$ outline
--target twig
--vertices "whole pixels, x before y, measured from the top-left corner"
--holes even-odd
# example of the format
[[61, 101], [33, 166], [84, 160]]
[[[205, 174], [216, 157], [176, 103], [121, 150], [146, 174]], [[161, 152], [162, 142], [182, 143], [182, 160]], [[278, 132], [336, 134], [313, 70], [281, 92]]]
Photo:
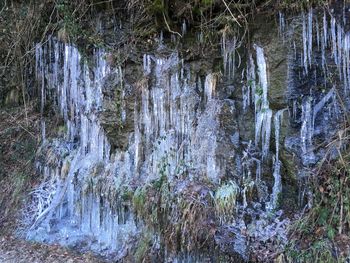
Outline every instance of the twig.
[[0, 10], [0, 15], [1, 15], [3, 11], [4, 11], [7, 6], [7, 1], [5, 0], [3, 8]]
[[[19, 123], [18, 124], [20, 127], [34, 138], [36, 138], [36, 136], [27, 129], [24, 127]], [[16, 120], [12, 115], [5, 111], [4, 111], [13, 121], [17, 121]]]
[[165, 22], [168, 30], [169, 32], [179, 35], [182, 39], [182, 35], [179, 33], [175, 31], [171, 30], [166, 18], [164, 12], [163, 13], [164, 20]]
[[235, 17], [231, 11], [229, 7], [225, 1], [226, 0], [222, 0], [222, 1], [224, 4], [226, 8], [229, 12], [235, 22], [241, 27], [241, 25], [237, 19]]

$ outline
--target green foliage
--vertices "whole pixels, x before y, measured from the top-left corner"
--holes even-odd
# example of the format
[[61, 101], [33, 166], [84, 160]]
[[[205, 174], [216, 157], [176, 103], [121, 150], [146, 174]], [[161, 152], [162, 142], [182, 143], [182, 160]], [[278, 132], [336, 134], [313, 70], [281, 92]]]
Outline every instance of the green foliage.
[[57, 132], [58, 136], [64, 136], [67, 132], [68, 129], [66, 125], [65, 124], [57, 127]]
[[178, 163], [178, 164], [175, 170], [175, 176], [184, 178], [183, 177], [188, 175], [189, 168], [190, 169], [193, 165], [193, 161], [185, 162], [185, 160], [181, 159]]
[[162, 14], [166, 12], [164, 0], [153, 0], [150, 6], [150, 12], [153, 14]]
[[77, 43], [79, 40], [83, 40], [84, 44], [84, 47], [78, 46], [80, 51], [83, 55], [91, 46], [96, 47], [105, 47], [104, 42], [100, 35], [96, 33], [94, 28], [89, 27], [89, 21], [94, 18], [89, 14], [92, 14], [93, 6], [88, 1], [84, 0], [79, 2], [76, 1], [62, 0], [57, 1], [55, 6], [57, 11], [58, 21], [57, 20], [58, 30], [58, 36], [60, 40], [68, 42], [73, 42]]
[[132, 201], [133, 201], [133, 206], [135, 210], [138, 214], [142, 216], [145, 212], [145, 209], [147, 197], [146, 187], [140, 187], [142, 186], [138, 187], [134, 193]]
[[167, 182], [167, 177], [165, 173], [163, 175], [162, 173], [159, 179], [153, 181], [152, 183], [153, 187], [157, 190], [160, 190], [165, 182]]
[[288, 244], [290, 245], [287, 249], [287, 258], [288, 262], [303, 262], [308, 263], [306, 262], [325, 263], [331, 263], [344, 262], [340, 259], [336, 259], [333, 255], [333, 248], [332, 243], [328, 240], [318, 240], [313, 243], [307, 248], [299, 250], [295, 249], [295, 244]]
[[139, 217], [143, 219], [148, 221], [152, 226], [157, 228], [159, 227], [159, 223], [163, 220], [163, 216], [166, 216], [167, 209], [168, 209], [172, 202], [172, 195], [169, 189], [169, 187], [167, 170], [168, 164], [166, 155], [158, 165], [159, 171], [159, 178], [152, 181], [148, 184], [146, 184], [137, 188], [133, 196], [133, 206], [135, 210]]
[[[203, 240], [212, 240], [210, 229], [203, 229], [203, 225], [207, 224], [209, 215], [213, 216], [214, 212], [213, 203], [210, 195], [207, 189], [202, 191], [199, 185], [193, 187], [189, 187], [180, 192], [174, 187], [175, 179], [170, 183], [168, 180], [169, 173], [168, 168], [168, 158], [172, 153], [167, 153], [158, 165], [159, 177], [149, 183], [137, 188], [133, 196], [133, 206], [138, 218], [143, 220], [149, 230], [155, 233], [160, 233], [164, 234], [166, 242], [171, 244], [171, 246], [180, 246], [187, 249], [191, 246], [203, 246]], [[144, 251], [149, 251], [148, 241], [139, 243], [138, 254], [142, 256]], [[202, 193], [208, 193], [204, 197]]]
[[243, 197], [243, 202], [246, 202], [251, 199], [253, 195], [253, 191], [256, 186], [256, 184], [254, 180], [250, 177], [246, 177], [248, 178], [244, 178], [242, 186], [243, 189], [242, 189], [241, 193]]
[[255, 80], [254, 79], [251, 79], [247, 80], [247, 84], [250, 88], [251, 87], [255, 84]]
[[239, 188], [235, 182], [231, 181], [229, 181], [229, 182], [219, 187], [216, 192], [214, 197], [215, 203], [215, 209], [217, 214], [220, 219], [221, 222], [224, 222], [229, 221], [233, 218], [234, 214], [234, 209], [236, 205], [236, 200], [239, 193]]
[[122, 188], [122, 192], [121, 196], [120, 196], [123, 202], [132, 201], [134, 196], [134, 194], [128, 187], [124, 187]]
[[162, 157], [160, 163], [158, 163], [157, 168], [159, 169], [159, 173], [161, 177], [166, 177], [168, 174], [168, 168], [170, 165], [168, 162], [168, 154], [166, 154], [166, 155]]
[[213, 0], [201, 0], [202, 7], [203, 6], [212, 6], [214, 2]]
[[68, 38], [72, 40], [73, 41], [75, 41], [84, 33], [80, 23], [79, 23], [78, 19], [75, 14], [77, 13], [72, 4], [72, 2], [65, 0], [61, 0], [56, 3], [56, 8], [58, 13], [62, 19], [61, 21], [62, 25], [61, 26], [68, 35]]
[[201, 16], [204, 12], [212, 7], [214, 3], [214, 0], [199, 0], [201, 1], [192, 2], [192, 13], [197, 16]]
[[256, 88], [256, 92], [255, 92], [257, 96], [262, 96], [263, 94], [263, 88], [261, 86], [257, 86]]

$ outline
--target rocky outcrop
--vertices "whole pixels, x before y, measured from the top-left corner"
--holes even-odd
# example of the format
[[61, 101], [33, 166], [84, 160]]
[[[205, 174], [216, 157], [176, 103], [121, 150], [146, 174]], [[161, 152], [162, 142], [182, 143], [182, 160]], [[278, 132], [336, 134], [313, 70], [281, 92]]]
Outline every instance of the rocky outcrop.
[[[336, 130], [326, 130], [342, 113], [337, 104], [336, 87], [331, 87], [321, 80], [326, 73], [318, 63], [330, 65], [330, 60], [339, 56], [323, 56], [311, 46], [318, 40], [310, 33], [313, 13], [293, 18], [293, 27], [278, 28], [270, 18], [258, 17], [251, 34], [253, 43], [238, 44], [234, 35], [223, 37], [221, 50], [224, 66], [216, 65], [219, 52], [213, 48], [212, 57], [199, 56], [198, 50], [182, 58], [181, 49], [169, 49], [170, 44], [160, 37], [158, 41], [158, 49], [152, 52], [133, 54], [132, 60], [116, 63], [111, 54], [102, 49], [93, 50], [90, 66], [83, 60], [76, 46], [58, 42], [54, 39], [46, 45], [36, 47], [38, 79], [42, 81], [44, 94], [52, 95], [68, 129], [60, 140], [53, 140], [43, 144], [42, 158], [37, 159], [44, 178], [38, 189], [49, 193], [43, 208], [40, 198], [33, 197], [34, 217], [27, 236], [32, 239], [85, 247], [111, 258], [119, 251], [121, 256], [140, 236], [144, 239], [137, 254], [154, 249], [165, 250], [171, 246], [174, 253], [197, 253], [199, 243], [203, 250], [218, 245], [228, 254], [240, 254], [240, 259], [248, 259], [251, 254], [256, 254], [255, 260], [270, 260], [272, 251], [281, 251], [286, 243], [287, 230], [290, 220], [285, 217], [297, 209], [297, 198], [302, 203], [307, 199], [297, 195], [297, 181], [304, 181], [306, 171], [314, 166], [322, 154], [322, 150], [313, 150], [318, 138], [325, 140]], [[344, 67], [348, 58], [338, 44], [349, 36], [340, 32], [325, 38], [335, 41], [331, 47], [324, 46], [323, 52], [331, 48], [342, 58], [338, 64]], [[345, 83], [348, 78], [338, 78], [333, 84]], [[180, 40], [172, 39], [172, 43], [182, 44]], [[296, 41], [295, 50], [289, 48]], [[47, 58], [39, 54], [50, 54]], [[303, 38], [298, 38], [301, 30]]]

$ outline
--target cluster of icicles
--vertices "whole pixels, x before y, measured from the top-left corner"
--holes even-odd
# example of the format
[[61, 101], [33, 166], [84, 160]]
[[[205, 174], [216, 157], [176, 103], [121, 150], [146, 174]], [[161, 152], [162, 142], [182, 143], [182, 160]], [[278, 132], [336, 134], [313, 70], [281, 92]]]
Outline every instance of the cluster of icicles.
[[43, 181], [32, 193], [33, 201], [26, 213], [26, 223], [31, 225], [27, 234], [27, 238], [48, 242], [54, 242], [58, 241], [65, 245], [88, 240], [90, 248], [98, 252], [105, 250], [115, 250], [124, 244], [129, 233], [135, 232], [136, 228], [132, 215], [116, 208], [108, 199], [103, 197], [106, 193], [97, 186], [98, 173], [104, 173], [106, 180], [110, 180], [110, 185], [114, 184], [115, 161], [111, 159], [110, 145], [100, 124], [97, 115], [102, 108], [102, 81], [111, 71], [105, 60], [103, 51], [97, 49], [93, 57], [95, 66], [92, 71], [82, 59], [76, 47], [66, 45], [54, 40], [49, 40], [46, 45], [36, 45], [36, 74], [41, 86], [41, 108], [43, 112], [46, 101], [51, 101], [55, 104], [64, 120], [66, 131], [62, 140], [53, 140], [48, 148], [45, 132], [45, 122], [43, 117], [42, 124], [42, 131], [43, 147], [47, 153], [44, 161], [38, 163], [38, 169], [43, 177]]
[[[242, 85], [242, 102], [244, 113], [250, 105], [254, 105], [255, 113], [255, 146], [261, 149], [262, 158], [258, 160], [255, 156], [247, 162], [254, 162], [256, 168], [255, 175], [256, 173], [255, 183], [260, 184], [262, 162], [266, 159], [270, 151], [270, 141], [272, 126], [272, 121], [274, 120], [276, 143], [276, 154], [274, 158], [274, 171], [273, 175], [275, 180], [270, 200], [267, 205], [268, 209], [274, 209], [277, 204], [278, 195], [282, 189], [280, 171], [279, 150], [279, 135], [284, 109], [276, 112], [273, 119], [273, 111], [269, 108], [268, 93], [268, 85], [267, 65], [264, 50], [261, 46], [254, 44], [256, 62], [250, 52], [247, 64], [247, 69], [242, 72], [242, 77], [245, 81], [247, 85]], [[241, 62], [240, 56], [236, 55], [237, 51], [241, 44], [237, 37], [227, 37], [225, 33], [223, 36], [221, 46], [223, 59], [224, 73], [229, 80], [233, 80], [235, 76], [235, 69], [240, 66]], [[243, 163], [243, 172], [243, 176], [251, 177], [252, 173], [251, 169], [251, 165], [246, 165]], [[235, 60], [238, 56], [238, 61]], [[246, 201], [244, 206], [247, 206]]]
[[[170, 74], [170, 78], [165, 76], [173, 67], [182, 63], [176, 53], [167, 58], [159, 58], [149, 55], [144, 56], [144, 75], [154, 74], [157, 78], [154, 87], [142, 87], [141, 103], [135, 100], [134, 133], [130, 138], [128, 150], [111, 153], [110, 146], [98, 119], [98, 115], [103, 106], [103, 82], [107, 74], [117, 74], [123, 83], [122, 74], [120, 67], [113, 71], [107, 64], [104, 58], [105, 54], [100, 50], [95, 50], [93, 71], [84, 63], [76, 47], [67, 45], [51, 40], [45, 45], [36, 45], [36, 74], [41, 84], [42, 112], [47, 100], [53, 101], [64, 119], [66, 130], [63, 142], [56, 141], [53, 147], [59, 154], [57, 161], [46, 160], [37, 166], [44, 178], [42, 184], [33, 191], [33, 201], [27, 221], [31, 224], [28, 234], [28, 238], [50, 242], [59, 241], [66, 245], [89, 237], [94, 241], [89, 246], [98, 251], [120, 248], [128, 236], [136, 231], [132, 214], [126, 215], [116, 210], [101, 190], [93, 185], [98, 183], [96, 172], [100, 166], [102, 177], [110, 179], [110, 185], [117, 185], [123, 179], [130, 179], [143, 173], [151, 177], [157, 176], [160, 162], [166, 159], [169, 176], [185, 169], [182, 165], [191, 163], [197, 153], [201, 162], [195, 165], [197, 169], [204, 169], [206, 174], [214, 180], [218, 177], [221, 168], [217, 164], [215, 157], [215, 134], [208, 134], [206, 150], [196, 150], [195, 140], [199, 144], [194, 124], [201, 115], [196, 105], [201, 99], [195, 91], [202, 84], [191, 81], [190, 71], [183, 64], [180, 70]], [[215, 98], [216, 77], [210, 73], [205, 80], [203, 93], [207, 107], [215, 113], [216, 104]], [[267, 91], [266, 67], [262, 48], [256, 47], [259, 57], [258, 65], [263, 67], [261, 78], [266, 98]], [[264, 143], [268, 143], [269, 132], [263, 124], [261, 129], [264, 134]], [[47, 142], [45, 136], [45, 122], [43, 117], [42, 126], [44, 147]], [[233, 61], [227, 64], [231, 71], [228, 75], [233, 76]], [[269, 107], [266, 99], [259, 110], [263, 112], [263, 107]], [[179, 103], [170, 103], [170, 110], [166, 106], [169, 101], [174, 102], [178, 99]], [[231, 50], [228, 56], [232, 58]]]
[[[301, 118], [302, 127], [300, 132], [302, 156], [302, 161], [305, 166], [311, 165], [315, 163], [317, 159], [314, 153], [313, 139], [315, 130], [315, 121], [326, 105], [329, 109], [328, 116], [322, 116], [329, 120], [339, 118], [340, 109], [336, 93], [341, 92], [346, 98], [350, 90], [350, 32], [346, 32], [340, 21], [338, 23], [335, 17], [328, 15], [324, 10], [323, 16], [316, 14], [316, 10], [310, 9], [307, 14], [303, 13], [301, 18], [302, 22], [302, 54], [300, 57], [300, 63], [303, 67], [303, 76], [316, 74], [316, 69], [312, 66], [319, 63], [315, 54], [321, 53], [321, 62], [325, 85], [327, 84], [332, 69], [329, 66], [329, 56], [337, 68], [339, 82], [343, 89], [336, 89], [333, 82], [333, 88], [328, 91], [324, 96], [317, 101], [313, 98], [312, 89], [309, 95], [304, 97], [301, 104], [302, 111]], [[282, 36], [288, 26], [283, 15], [280, 13], [280, 29]], [[296, 116], [297, 101], [293, 102], [292, 116], [295, 120]], [[297, 46], [295, 41], [291, 44], [294, 48], [294, 60], [298, 60], [297, 53]]]
[[[98, 119], [98, 115], [103, 107], [103, 88], [104, 78], [109, 74], [117, 74], [123, 84], [121, 68], [113, 69], [108, 66], [104, 58], [105, 54], [100, 50], [95, 50], [92, 72], [83, 61], [77, 48], [51, 40], [45, 45], [36, 45], [36, 74], [41, 84], [42, 112], [47, 100], [53, 101], [63, 117], [66, 127], [66, 132], [63, 139], [50, 144], [58, 158], [53, 162], [49, 157], [37, 165], [44, 178], [42, 183], [33, 192], [33, 203], [30, 207], [28, 222], [30, 226], [27, 238], [48, 242], [60, 242], [65, 245], [84, 240], [90, 240], [89, 247], [99, 253], [103, 251], [114, 251], [121, 248], [129, 236], [135, 234], [136, 228], [132, 213], [117, 209], [105, 192], [98, 187], [99, 178], [107, 178], [109, 184], [117, 187], [121, 181], [146, 174], [151, 178], [157, 176], [160, 163], [166, 160], [169, 175], [173, 175], [186, 169], [185, 165], [191, 165], [196, 169], [203, 169], [212, 180], [216, 180], [222, 168], [217, 163], [215, 152], [216, 135], [209, 131], [205, 142], [198, 141], [202, 135], [198, 135], [193, 123], [207, 121], [196, 105], [202, 100], [196, 92], [196, 87], [203, 87], [204, 101], [210, 116], [216, 112], [219, 105], [215, 100], [216, 76], [209, 72], [203, 84], [192, 80], [197, 79], [178, 57], [176, 53], [167, 58], [159, 58], [152, 55], [144, 55], [144, 75], [154, 74], [156, 80], [153, 87], [143, 86], [141, 92], [141, 101], [135, 100], [134, 121], [134, 134], [130, 136], [128, 150], [111, 153], [110, 146]], [[260, 81], [264, 89], [265, 100], [257, 111], [261, 115], [268, 108], [266, 66], [262, 48], [256, 46], [258, 57], [257, 65], [261, 68]], [[271, 128], [261, 120], [261, 131], [257, 131], [257, 138], [261, 137], [265, 146]], [[43, 118], [43, 149], [48, 142], [45, 137], [45, 122]], [[173, 67], [182, 63], [181, 70], [172, 71]], [[214, 115], [213, 125], [212, 129], [217, 129]], [[196, 164], [192, 163], [194, 159], [200, 160]], [[280, 188], [277, 183], [275, 193]], [[233, 71], [227, 75], [233, 76]]]
[[[339, 77], [343, 82], [344, 86], [344, 89], [349, 90], [350, 80], [350, 70], [349, 66], [350, 60], [350, 32], [346, 32], [340, 21], [338, 23], [335, 17], [328, 15], [325, 10], [321, 19], [319, 15], [317, 15], [315, 10], [311, 9], [307, 14], [303, 13], [301, 18], [302, 22], [302, 55], [300, 58], [300, 62], [303, 66], [304, 70], [304, 74], [308, 74], [313, 66], [317, 62], [313, 55], [313, 51], [321, 52], [321, 58], [322, 68], [324, 72], [324, 76], [327, 76], [328, 69], [327, 62], [327, 49], [330, 49], [334, 62], [338, 69]], [[289, 27], [284, 16], [281, 12], [279, 16], [280, 21], [279, 25], [282, 38]], [[296, 53], [297, 45], [294, 40], [292, 44]]]
[[[66, 130], [64, 140], [56, 141], [55, 150], [64, 157], [57, 161], [40, 163], [38, 167], [43, 176], [43, 183], [33, 191], [33, 203], [30, 207], [28, 238], [49, 242], [59, 241], [66, 245], [81, 240], [91, 239], [90, 248], [100, 252], [105, 250], [114, 251], [122, 247], [128, 237], [137, 231], [132, 213], [116, 209], [104, 192], [96, 186], [99, 177], [109, 180], [109, 184], [117, 187], [121, 182], [146, 175], [154, 179], [158, 174], [160, 164], [165, 161], [168, 175], [173, 175], [188, 168], [202, 169], [214, 182], [225, 168], [219, 166], [215, 156], [216, 138], [215, 132], [209, 132], [205, 142], [199, 141], [200, 135], [193, 123], [208, 121], [197, 103], [204, 103], [205, 109], [213, 115], [220, 106], [215, 100], [217, 77], [212, 73], [207, 74], [204, 84], [191, 74], [191, 70], [181, 61], [176, 53], [166, 58], [149, 55], [144, 55], [144, 76], [155, 76], [154, 86], [142, 85], [140, 99], [134, 100], [134, 131], [130, 136], [127, 150], [111, 152], [111, 148], [97, 116], [103, 111], [103, 85], [105, 77], [109, 74], [117, 74], [123, 85], [123, 74], [120, 68], [112, 69], [105, 60], [105, 53], [99, 49], [95, 51], [92, 70], [83, 60], [76, 47], [50, 40], [47, 44], [36, 46], [36, 75], [41, 84], [41, 106], [42, 114], [47, 100], [55, 102], [65, 122]], [[260, 181], [262, 162], [267, 159], [270, 152], [270, 138], [273, 129], [276, 142], [273, 169], [274, 184], [267, 206], [269, 210], [276, 208], [282, 187], [280, 169], [280, 131], [285, 108], [274, 113], [270, 108], [268, 97], [268, 68], [263, 47], [254, 44], [254, 54], [249, 54], [246, 70], [242, 73], [247, 84], [242, 86], [243, 102], [243, 110], [254, 106], [255, 118], [255, 146], [261, 150], [261, 158], [254, 158], [256, 181]], [[302, 18], [303, 42], [303, 54], [301, 62], [304, 68], [304, 74], [310, 74], [313, 58], [314, 43], [321, 50], [323, 70], [327, 73], [326, 48], [331, 48], [334, 60], [345, 88], [349, 88], [350, 81], [349, 62], [350, 37], [333, 18], [328, 23], [326, 14], [323, 19], [323, 30], [319, 29], [317, 19], [312, 10]], [[333, 103], [336, 109], [335, 89], [331, 90], [315, 104], [310, 98], [305, 98], [302, 103], [300, 141], [305, 165], [313, 161], [312, 148], [315, 120], [326, 104]], [[225, 77], [232, 80], [235, 76], [238, 40], [224, 38], [222, 42], [222, 51]], [[287, 26], [284, 17], [280, 15], [280, 24], [282, 35]], [[47, 143], [45, 132], [45, 122], [43, 118], [42, 123], [43, 144]], [[196, 91], [197, 87], [203, 87], [204, 102]], [[215, 119], [211, 120], [213, 129], [219, 129]], [[251, 175], [252, 171], [243, 171], [244, 176]], [[122, 122], [126, 119], [125, 112], [122, 117]], [[245, 197], [244, 207], [248, 206]], [[173, 70], [180, 65], [179, 70]]]
[[273, 170], [274, 184], [270, 198], [266, 208], [270, 210], [277, 208], [278, 196], [282, 189], [282, 185], [280, 171], [280, 166], [281, 166], [279, 158], [280, 130], [285, 109], [280, 110], [274, 113], [269, 107], [268, 94], [268, 85], [267, 64], [263, 48], [257, 45], [253, 45], [256, 52], [256, 66], [252, 54], [249, 55], [249, 59], [245, 77], [247, 85], [242, 85], [243, 105], [243, 109], [245, 112], [250, 105], [254, 105], [255, 113], [255, 146], [261, 149], [262, 160], [255, 159], [257, 169], [256, 174], [256, 183], [259, 184], [261, 173], [261, 164], [270, 152], [270, 143], [272, 127], [272, 123], [274, 125], [276, 148], [276, 152], [274, 158], [274, 165]]
[[[119, 85], [124, 85], [121, 67], [113, 69], [106, 63], [105, 54], [102, 50], [95, 50], [92, 63], [94, 66], [89, 68], [80, 55], [77, 48], [51, 39], [44, 45], [36, 45], [36, 74], [41, 86], [41, 108], [43, 113], [46, 102], [51, 100], [62, 116], [66, 127], [64, 137], [58, 140], [50, 141], [46, 139], [44, 117], [42, 123], [43, 149], [48, 152], [46, 159], [38, 163], [38, 169], [43, 176], [43, 182], [32, 192], [33, 202], [27, 209], [25, 222], [30, 225], [27, 238], [48, 242], [60, 242], [65, 245], [90, 240], [89, 247], [99, 253], [119, 249], [125, 244], [128, 237], [137, 233], [133, 213], [119, 208], [103, 187], [116, 188], [122, 183], [127, 184], [128, 180], [146, 175], [150, 179], [157, 178], [160, 165], [165, 161], [168, 174], [173, 175], [182, 171], [193, 161], [196, 150], [193, 141], [198, 139], [193, 124], [200, 115], [197, 105], [202, 99], [195, 91], [197, 85], [203, 85], [190, 80], [196, 79], [184, 65], [177, 71], [172, 70], [182, 62], [176, 53], [164, 59], [149, 55], [144, 55], [144, 72], [146, 76], [153, 72], [156, 81], [151, 88], [146, 84], [141, 87], [141, 96], [134, 101], [134, 132], [130, 135], [128, 149], [124, 151], [118, 149], [113, 152], [97, 116], [103, 111], [103, 85], [108, 74], [118, 74]], [[215, 153], [215, 134], [207, 137], [208, 151], [203, 151], [198, 169], [202, 169], [213, 178], [217, 178], [221, 168], [216, 164]], [[215, 110], [216, 105], [212, 101], [216, 85], [215, 76], [209, 73], [203, 84], [204, 102]], [[125, 121], [125, 111], [121, 119]], [[99, 185], [102, 180], [105, 185]]]
[[[263, 162], [270, 152], [270, 143], [272, 124], [275, 132], [275, 147], [276, 151], [273, 159], [274, 163], [273, 172], [274, 182], [273, 189], [267, 209], [273, 209], [277, 206], [278, 196], [282, 189], [281, 176], [280, 172], [281, 164], [279, 159], [280, 137], [280, 129], [282, 122], [284, 112], [288, 110], [292, 118], [297, 119], [297, 100], [293, 101], [293, 108], [280, 110], [274, 113], [269, 107], [268, 94], [268, 89], [267, 66], [263, 48], [255, 44], [254, 46], [256, 61], [254, 61], [252, 53], [248, 55], [247, 68], [242, 74], [242, 78], [247, 84], [242, 86], [242, 102], [244, 111], [253, 104], [255, 111], [255, 146], [261, 149], [261, 160], [254, 157], [251, 161], [255, 162], [256, 172], [256, 183], [260, 180], [262, 162]], [[322, 53], [322, 65], [323, 75], [327, 78], [328, 74], [327, 49], [330, 49], [334, 63], [337, 67], [339, 78], [344, 88], [344, 94], [348, 94], [349, 90], [350, 70], [350, 59], [349, 55], [350, 49], [350, 33], [345, 31], [341, 24], [336, 22], [335, 18], [331, 16], [329, 21], [325, 12], [323, 15], [322, 22], [323, 26], [321, 30], [318, 20], [318, 16], [314, 15], [312, 8], [307, 14], [303, 14], [301, 18], [302, 22], [302, 52], [300, 63], [304, 69], [303, 75], [312, 74], [312, 67], [316, 62], [314, 55], [316, 51]], [[313, 141], [316, 118], [322, 113], [322, 118], [328, 119], [338, 118], [340, 113], [339, 104], [337, 100], [335, 86], [316, 102], [311, 89], [309, 96], [305, 96], [302, 100], [301, 105], [301, 113], [300, 120], [301, 124], [300, 135], [300, 147], [303, 166], [308, 166], [316, 163], [317, 159], [314, 153]], [[238, 40], [234, 39], [230, 41], [223, 39], [222, 49], [223, 47], [224, 68], [227, 76], [231, 77], [235, 67], [235, 55]], [[284, 16], [281, 12], [279, 15], [279, 30], [281, 37], [285, 38], [284, 34], [290, 29], [287, 24]], [[297, 59], [297, 50], [296, 39], [293, 39], [294, 54], [292, 59]], [[326, 106], [328, 110], [327, 116], [323, 113]], [[251, 170], [242, 174], [252, 174]]]

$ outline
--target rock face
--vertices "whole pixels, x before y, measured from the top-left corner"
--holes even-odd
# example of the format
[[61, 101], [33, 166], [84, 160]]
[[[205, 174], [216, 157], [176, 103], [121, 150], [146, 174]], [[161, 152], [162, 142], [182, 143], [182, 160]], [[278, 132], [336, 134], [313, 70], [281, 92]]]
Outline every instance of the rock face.
[[[135, 98], [138, 97], [138, 84], [136, 81], [132, 82], [128, 82], [128, 79], [124, 77], [120, 68], [116, 72], [107, 76], [104, 82], [103, 89], [103, 111], [98, 114], [101, 121], [101, 124], [110, 140], [111, 144], [114, 148], [126, 149], [128, 142], [128, 137], [130, 133], [134, 131], [134, 110]], [[139, 81], [143, 80], [142, 70], [140, 73], [140, 67], [133, 66], [133, 73], [135, 76], [139, 76]]]
[[202, 175], [207, 177], [214, 182], [219, 182], [219, 180], [226, 178], [231, 178], [237, 176], [235, 169], [231, 167], [235, 167], [235, 151], [234, 138], [235, 134], [238, 135], [238, 128], [236, 120], [236, 110], [234, 105], [234, 101], [228, 100], [212, 100], [208, 102], [206, 109], [198, 120], [198, 127], [195, 136], [194, 142], [196, 154], [195, 160], [202, 166], [199, 171]]
[[[43, 182], [34, 192], [25, 224], [28, 230], [27, 238], [83, 247], [115, 259], [124, 255], [138, 236], [146, 236], [147, 223], [141, 216], [159, 223], [159, 230], [153, 233], [163, 261], [173, 256], [163, 239], [176, 236], [180, 244], [179, 261], [187, 252], [189, 260], [200, 262], [203, 258], [195, 256], [198, 251], [182, 249], [186, 240], [206, 240], [201, 233], [187, 230], [199, 220], [211, 234], [207, 240], [216, 243], [228, 255], [239, 254], [242, 260], [249, 259], [250, 251], [266, 255], [265, 251], [282, 249], [286, 241], [286, 231], [289, 221], [283, 209], [299, 199], [301, 206], [307, 201], [305, 188], [299, 188], [301, 195], [296, 194], [296, 180], [303, 181], [306, 170], [316, 164], [323, 155], [322, 148], [314, 150], [317, 140], [328, 141], [335, 133], [342, 114], [348, 109], [347, 99], [342, 110], [336, 93], [346, 98], [350, 80], [349, 62], [350, 36], [333, 17], [321, 16], [312, 11], [307, 14], [292, 18], [287, 26], [281, 14], [280, 29], [270, 21], [266, 28], [254, 29], [253, 42], [240, 57], [246, 59], [245, 64], [237, 60], [236, 38], [222, 40], [223, 72], [214, 72], [215, 61], [184, 61], [176, 50], [164, 53], [164, 43], [154, 53], [142, 54], [143, 66], [129, 61], [123, 66], [111, 66], [105, 50], [95, 50], [92, 58], [94, 66], [88, 66], [81, 57], [76, 47], [61, 43], [55, 40], [43, 46], [37, 45], [37, 77], [42, 85], [42, 107], [51, 99], [65, 120], [66, 134], [59, 140], [47, 140], [43, 131], [42, 158], [38, 158], [38, 167], [43, 176]], [[190, 216], [185, 212], [195, 215], [199, 206], [207, 217]], [[323, 31], [314, 21], [324, 20]], [[329, 75], [336, 76], [332, 86], [327, 79]], [[188, 238], [180, 237], [184, 233], [190, 233]], [[162, 217], [165, 210], [170, 209], [166, 217]], [[175, 231], [165, 236], [170, 228]]]

